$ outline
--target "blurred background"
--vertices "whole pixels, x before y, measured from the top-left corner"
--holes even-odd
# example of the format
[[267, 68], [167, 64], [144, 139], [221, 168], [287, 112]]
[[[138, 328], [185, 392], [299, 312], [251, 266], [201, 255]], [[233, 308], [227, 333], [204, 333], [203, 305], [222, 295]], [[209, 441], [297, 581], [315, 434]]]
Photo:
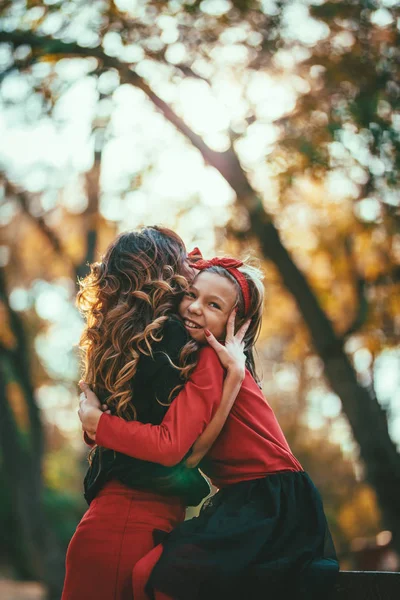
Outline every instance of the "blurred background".
[[0, 590], [4, 599], [60, 598], [66, 546], [86, 507], [81, 486], [88, 459], [77, 415], [80, 368], [77, 346], [83, 322], [75, 306], [77, 282], [119, 232], [157, 223], [178, 231], [189, 249], [197, 244], [206, 257], [226, 253], [257, 258], [265, 273], [266, 297], [264, 323], [257, 350], [265, 394], [275, 410], [293, 450], [320, 489], [343, 569], [400, 570], [400, 201], [399, 182], [400, 108], [399, 45], [400, 5], [394, 0], [285, 0], [163, 0], [2, 0], [0, 11], [0, 403]]

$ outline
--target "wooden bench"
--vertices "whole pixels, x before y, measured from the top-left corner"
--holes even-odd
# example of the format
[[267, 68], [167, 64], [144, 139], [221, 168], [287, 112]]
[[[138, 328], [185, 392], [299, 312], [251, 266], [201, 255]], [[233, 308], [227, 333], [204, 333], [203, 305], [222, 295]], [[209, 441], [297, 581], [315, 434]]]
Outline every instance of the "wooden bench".
[[400, 600], [400, 572], [366, 571], [340, 571], [338, 577], [334, 592], [329, 600]]

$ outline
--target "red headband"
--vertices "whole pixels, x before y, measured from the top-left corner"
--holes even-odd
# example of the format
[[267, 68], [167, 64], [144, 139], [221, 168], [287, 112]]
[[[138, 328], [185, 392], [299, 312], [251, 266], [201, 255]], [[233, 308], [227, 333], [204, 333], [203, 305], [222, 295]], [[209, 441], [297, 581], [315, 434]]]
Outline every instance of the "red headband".
[[188, 253], [188, 258], [191, 260], [195, 260], [193, 259], [199, 258], [203, 259], [203, 257], [201, 252], [198, 247], [195, 247], [192, 251]]
[[[250, 307], [250, 292], [248, 283], [244, 274], [237, 269], [244, 264], [242, 261], [227, 257], [223, 258], [215, 257], [209, 260], [204, 260], [202, 259], [192, 264], [192, 267], [201, 271], [202, 270], [215, 266], [220, 266], [229, 272], [235, 279], [239, 285], [242, 292], [244, 303], [244, 311], [246, 315]], [[188, 255], [197, 256], [201, 255], [201, 254], [197, 247]]]

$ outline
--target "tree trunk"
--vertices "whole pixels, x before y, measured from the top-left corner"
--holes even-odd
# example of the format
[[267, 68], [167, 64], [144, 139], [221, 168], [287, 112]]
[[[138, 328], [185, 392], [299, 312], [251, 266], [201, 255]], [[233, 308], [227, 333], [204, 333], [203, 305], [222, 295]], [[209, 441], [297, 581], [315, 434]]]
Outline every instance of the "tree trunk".
[[[46, 520], [42, 502], [43, 490], [41, 464], [43, 453], [43, 435], [39, 412], [35, 400], [29, 374], [29, 369], [26, 358], [28, 356], [22, 324], [17, 314], [9, 306], [4, 277], [4, 272], [0, 269], [0, 295], [7, 311], [8, 322], [16, 340], [13, 347], [0, 346], [0, 446], [3, 462], [4, 474], [9, 487], [15, 519], [16, 553], [22, 552], [29, 576], [46, 584], [49, 600], [60, 600], [64, 576], [64, 558], [62, 550]], [[27, 436], [19, 431], [7, 394], [7, 385], [12, 382], [16, 382], [23, 392], [29, 418], [29, 430]]]
[[99, 218], [100, 179], [102, 150], [95, 150], [94, 157], [94, 162], [92, 168], [86, 174], [86, 191], [88, 200], [88, 204], [86, 209], [82, 216], [85, 226], [86, 233], [84, 257], [80, 264], [75, 266], [75, 280], [77, 285], [79, 278], [85, 277], [88, 273], [90, 264], [95, 261], [95, 257], [97, 242], [97, 222]]
[[282, 244], [278, 233], [268, 216], [258, 208], [251, 214], [252, 230], [259, 240], [264, 256], [272, 261], [280, 272], [284, 285], [293, 296], [310, 332], [315, 350], [324, 363], [325, 375], [330, 386], [341, 400], [343, 411], [349, 422], [355, 440], [359, 446], [361, 458], [364, 464], [366, 479], [376, 491], [384, 525], [393, 535], [394, 546], [400, 555], [400, 513], [399, 509], [400, 487], [400, 458], [395, 445], [389, 435], [386, 411], [380, 405], [373, 391], [360, 385], [355, 372], [343, 348], [343, 341], [336, 336], [331, 323], [322, 309], [303, 274], [299, 270]]

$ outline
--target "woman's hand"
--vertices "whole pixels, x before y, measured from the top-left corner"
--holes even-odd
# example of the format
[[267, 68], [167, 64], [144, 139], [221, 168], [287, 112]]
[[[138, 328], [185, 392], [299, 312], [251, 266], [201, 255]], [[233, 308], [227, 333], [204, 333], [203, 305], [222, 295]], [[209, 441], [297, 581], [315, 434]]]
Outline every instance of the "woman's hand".
[[244, 354], [244, 338], [251, 321], [246, 321], [235, 334], [235, 320], [237, 312], [235, 308], [230, 315], [227, 324], [227, 329], [225, 345], [220, 343], [211, 332], [205, 329], [206, 338], [211, 347], [214, 349], [223, 367], [229, 371], [233, 371], [240, 375], [244, 378], [245, 366], [246, 358]]
[[103, 412], [101, 404], [98, 398], [95, 394], [85, 382], [81, 381], [80, 380], [79, 385], [82, 391], [80, 399], [78, 414], [82, 424], [82, 428], [93, 441], [97, 430], [98, 423]]

